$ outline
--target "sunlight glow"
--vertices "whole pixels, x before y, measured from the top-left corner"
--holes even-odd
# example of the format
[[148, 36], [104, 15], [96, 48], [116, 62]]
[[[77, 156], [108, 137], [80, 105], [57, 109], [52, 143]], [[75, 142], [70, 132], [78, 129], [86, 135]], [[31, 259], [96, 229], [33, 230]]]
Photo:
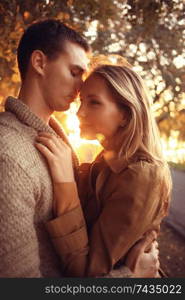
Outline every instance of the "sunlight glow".
[[178, 141], [179, 131], [177, 131], [173, 130], [172, 132], [171, 130], [171, 135], [168, 140], [164, 138], [161, 138], [162, 146], [163, 148], [163, 152], [167, 160], [175, 163], [184, 163], [185, 161], [185, 142], [180, 142]]
[[88, 29], [85, 33], [85, 36], [89, 38], [88, 39], [92, 40], [91, 41], [91, 42], [95, 40], [97, 35], [97, 32], [98, 20], [94, 20], [88, 24]]
[[78, 105], [77, 102], [73, 102], [71, 105], [69, 110], [63, 113], [67, 115], [67, 118], [65, 124], [67, 128], [68, 136], [69, 140], [78, 156], [80, 162], [92, 162], [98, 154], [102, 149], [102, 147], [98, 141], [99, 140], [87, 140], [80, 137], [80, 134], [79, 121], [77, 117], [76, 113], [78, 109]]
[[[92, 162], [98, 154], [103, 149], [98, 140], [87, 140], [80, 137], [79, 121], [77, 117], [76, 113], [78, 109], [78, 104], [75, 102], [71, 104], [71, 105], [69, 110], [63, 113], [67, 116], [65, 123], [65, 126], [67, 129], [69, 139], [71, 143], [79, 158], [80, 162]], [[179, 131], [171, 130], [171, 135], [168, 140], [164, 137], [161, 137], [161, 141], [164, 154], [167, 160], [176, 163], [185, 163], [185, 142], [178, 142]], [[102, 137], [98, 136], [99, 141]]]
[[183, 68], [181, 67], [185, 66], [185, 58], [183, 56], [179, 55], [173, 59], [173, 62], [177, 68]]

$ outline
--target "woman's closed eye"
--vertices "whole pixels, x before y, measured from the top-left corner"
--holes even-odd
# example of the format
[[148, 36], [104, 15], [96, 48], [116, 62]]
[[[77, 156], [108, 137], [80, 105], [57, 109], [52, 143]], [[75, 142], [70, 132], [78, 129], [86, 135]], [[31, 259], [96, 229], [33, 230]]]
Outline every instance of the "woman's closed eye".
[[86, 105], [88, 105], [97, 106], [103, 104], [97, 99], [93, 99], [95, 98], [88, 99], [88, 98], [85, 100], [80, 97], [80, 101], [81, 105], [86, 103]]
[[101, 105], [101, 102], [95, 99], [93, 99], [88, 102], [92, 105]]

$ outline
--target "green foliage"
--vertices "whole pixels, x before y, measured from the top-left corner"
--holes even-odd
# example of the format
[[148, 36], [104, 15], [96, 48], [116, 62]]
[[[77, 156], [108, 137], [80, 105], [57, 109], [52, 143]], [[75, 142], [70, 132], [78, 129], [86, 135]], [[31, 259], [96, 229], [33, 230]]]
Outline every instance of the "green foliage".
[[169, 162], [169, 166], [172, 168], [177, 169], [177, 170], [185, 172], [185, 164], [180, 163], [182, 164], [180, 164], [172, 162]]

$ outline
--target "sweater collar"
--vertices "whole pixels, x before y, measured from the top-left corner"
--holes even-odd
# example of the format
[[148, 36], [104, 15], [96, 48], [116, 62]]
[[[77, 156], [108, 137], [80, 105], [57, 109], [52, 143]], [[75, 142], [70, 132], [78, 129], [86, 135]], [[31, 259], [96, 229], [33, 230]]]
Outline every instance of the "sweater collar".
[[32, 112], [28, 106], [18, 99], [12, 97], [8, 97], [5, 104], [5, 110], [11, 112], [16, 115], [17, 118], [23, 123], [27, 125], [32, 128], [34, 128], [37, 132], [41, 131], [45, 131], [50, 133], [56, 135], [55, 131], [41, 119]]
[[48, 122], [51, 124], [55, 124], [55, 128], [57, 124], [57, 126], [60, 127], [60, 134], [58, 135], [52, 127], [48, 125], [41, 119], [32, 112], [28, 106], [18, 99], [11, 97], [11, 96], [7, 98], [5, 105], [5, 111], [7, 111], [11, 112], [16, 115], [17, 118], [23, 123], [34, 129], [38, 132], [47, 132], [55, 135], [56, 136], [60, 136], [65, 142], [72, 150], [73, 161], [75, 166], [78, 166], [78, 159], [66, 135], [58, 121], [53, 117], [51, 117], [51, 118], [53, 122]]

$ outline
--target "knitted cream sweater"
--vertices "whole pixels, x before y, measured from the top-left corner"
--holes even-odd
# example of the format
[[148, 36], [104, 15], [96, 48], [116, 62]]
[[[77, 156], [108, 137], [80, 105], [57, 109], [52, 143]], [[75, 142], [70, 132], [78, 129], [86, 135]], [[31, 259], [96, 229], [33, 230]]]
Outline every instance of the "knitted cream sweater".
[[44, 158], [34, 146], [35, 137], [39, 131], [46, 131], [55, 134], [53, 130], [29, 110], [28, 106], [16, 99], [9, 97], [6, 102], [5, 107], [5, 112], [0, 113], [0, 277], [60, 277], [61, 275], [58, 259], [53, 248], [43, 224], [52, 218], [52, 203], [53, 197], [52, 182], [46, 162]]

